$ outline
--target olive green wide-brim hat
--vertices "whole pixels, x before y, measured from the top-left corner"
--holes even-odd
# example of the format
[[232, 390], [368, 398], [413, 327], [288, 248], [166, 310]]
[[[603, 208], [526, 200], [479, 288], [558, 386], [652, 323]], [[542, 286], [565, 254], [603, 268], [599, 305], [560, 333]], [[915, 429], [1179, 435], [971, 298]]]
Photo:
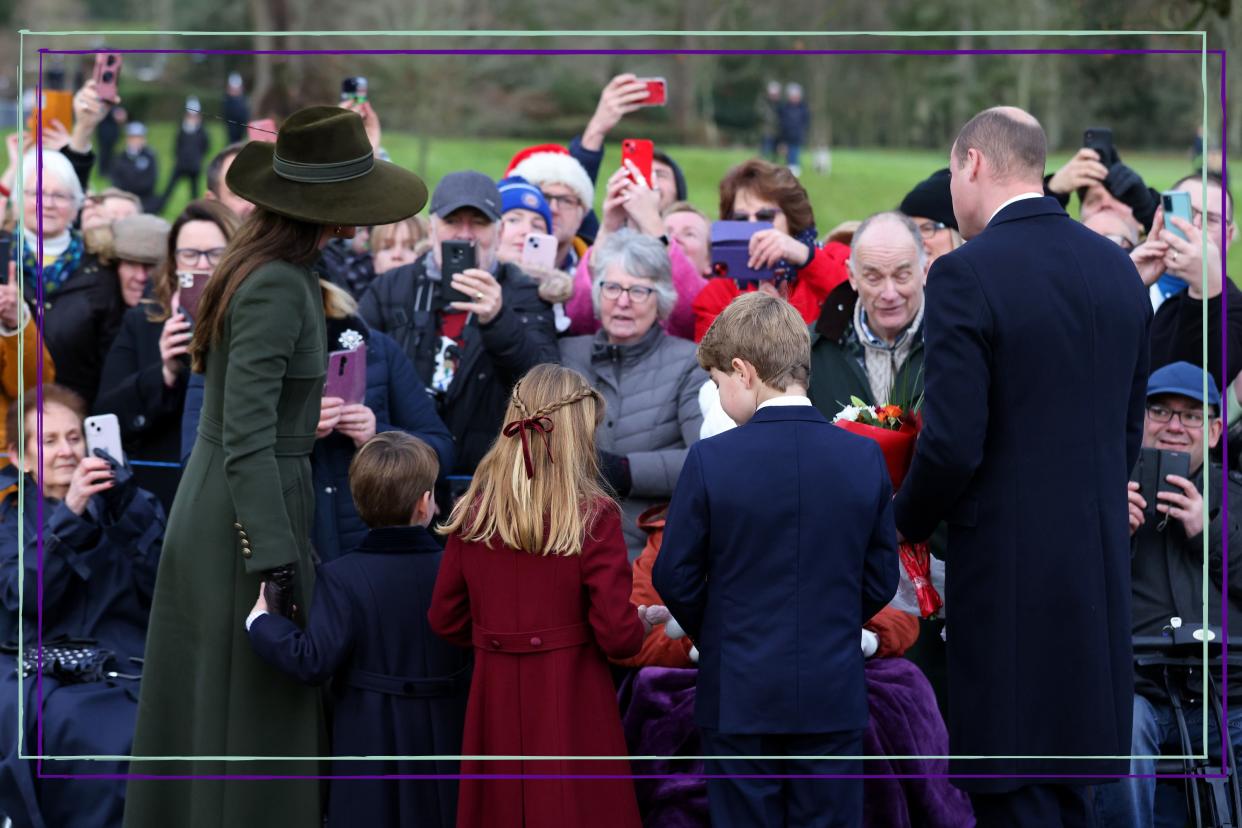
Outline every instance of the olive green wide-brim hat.
[[323, 225], [364, 226], [390, 224], [412, 216], [421, 210], [428, 199], [427, 187], [418, 176], [390, 162], [375, 158], [360, 115], [335, 106], [313, 106], [295, 112], [280, 126], [275, 143], [251, 141], [237, 155], [227, 171], [226, 182], [231, 192], [265, 209], [295, 219]]

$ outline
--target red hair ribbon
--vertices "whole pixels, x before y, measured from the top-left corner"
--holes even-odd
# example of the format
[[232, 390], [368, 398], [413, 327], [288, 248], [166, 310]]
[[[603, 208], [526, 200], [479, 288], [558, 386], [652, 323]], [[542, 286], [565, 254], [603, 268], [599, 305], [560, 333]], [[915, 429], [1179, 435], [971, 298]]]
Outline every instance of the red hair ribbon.
[[502, 434], [507, 437], [519, 436], [521, 441], [525, 468], [529, 479], [534, 479], [534, 467], [527, 435], [528, 430], [536, 432], [543, 436], [549, 462], [554, 462], [551, 449], [549, 435], [553, 428], [553, 423], [549, 417], [543, 416], [536, 418], [529, 418], [512, 421], [504, 427]]

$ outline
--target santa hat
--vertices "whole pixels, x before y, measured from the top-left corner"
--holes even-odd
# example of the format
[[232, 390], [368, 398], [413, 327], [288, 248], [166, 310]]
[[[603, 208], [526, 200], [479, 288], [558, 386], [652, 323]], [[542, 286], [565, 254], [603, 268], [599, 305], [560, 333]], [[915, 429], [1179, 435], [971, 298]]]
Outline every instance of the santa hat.
[[572, 189], [587, 210], [591, 209], [594, 202], [594, 184], [583, 167], [562, 145], [544, 144], [523, 149], [513, 156], [505, 173], [506, 177], [519, 176], [538, 187], [547, 184], [561, 184]]

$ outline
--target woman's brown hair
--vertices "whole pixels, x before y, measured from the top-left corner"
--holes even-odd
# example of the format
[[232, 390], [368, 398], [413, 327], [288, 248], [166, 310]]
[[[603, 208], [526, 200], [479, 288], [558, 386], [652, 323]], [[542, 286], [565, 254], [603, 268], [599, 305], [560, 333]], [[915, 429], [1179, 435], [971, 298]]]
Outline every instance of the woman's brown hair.
[[[580, 555], [588, 531], [609, 498], [601, 483], [595, 448], [595, 431], [604, 414], [604, 400], [579, 372], [554, 364], [540, 364], [530, 370], [513, 388], [504, 420], [508, 424], [479, 465], [467, 491], [456, 504], [446, 524], [439, 527], [440, 534], [457, 534], [466, 542], [489, 542], [498, 537], [504, 545], [538, 555]], [[547, 432], [527, 429], [525, 424], [542, 420]]]
[[142, 300], [147, 306], [147, 319], [152, 322], [163, 322], [172, 315], [171, 299], [178, 288], [176, 253], [178, 236], [185, 224], [194, 221], [205, 221], [217, 225], [228, 244], [236, 233], [240, 223], [236, 215], [219, 201], [200, 199], [189, 202], [174, 222], [168, 235], [167, 254], [153, 281], [153, 298]]
[[318, 258], [323, 226], [286, 217], [257, 206], [246, 221], [241, 225], [207, 284], [199, 303], [199, 314], [189, 348], [194, 372], [205, 371], [205, 354], [222, 335], [230, 301], [247, 277], [261, 265], [280, 259], [306, 268]]
[[720, 218], [727, 221], [731, 218], [736, 197], [739, 192], [747, 191], [760, 198], [777, 204], [787, 219], [790, 236], [796, 236], [814, 225], [813, 210], [806, 190], [788, 168], [759, 159], [752, 159], [730, 170], [720, 182]]
[[[28, 416], [38, 408], [40, 400], [36, 387], [31, 386], [24, 394], [23, 405], [19, 407], [15, 400], [9, 405], [5, 420], [5, 447], [17, 449], [19, 429]], [[45, 412], [48, 404], [58, 404], [64, 406], [76, 415], [83, 422], [88, 415], [89, 408], [84, 399], [76, 392], [64, 386], [52, 383], [47, 383], [42, 386], [42, 401]], [[17, 456], [16, 452], [9, 458], [12, 465], [17, 466]], [[31, 431], [26, 437], [31, 437], [35, 433]]]

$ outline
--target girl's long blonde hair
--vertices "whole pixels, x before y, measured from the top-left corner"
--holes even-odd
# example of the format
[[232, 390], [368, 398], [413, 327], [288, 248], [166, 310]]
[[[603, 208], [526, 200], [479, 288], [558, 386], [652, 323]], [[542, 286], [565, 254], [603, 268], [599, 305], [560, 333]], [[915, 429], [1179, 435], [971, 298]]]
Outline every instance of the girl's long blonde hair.
[[[458, 534], [466, 542], [489, 542], [497, 537], [508, 546], [538, 555], [580, 555], [587, 534], [609, 496], [601, 484], [595, 446], [595, 431], [604, 414], [604, 400], [579, 372], [558, 365], [544, 364], [532, 368], [514, 387], [505, 416], [505, 427], [481, 462], [467, 491], [454, 507], [448, 521], [437, 529], [442, 534]], [[538, 421], [547, 433], [529, 427]]]

